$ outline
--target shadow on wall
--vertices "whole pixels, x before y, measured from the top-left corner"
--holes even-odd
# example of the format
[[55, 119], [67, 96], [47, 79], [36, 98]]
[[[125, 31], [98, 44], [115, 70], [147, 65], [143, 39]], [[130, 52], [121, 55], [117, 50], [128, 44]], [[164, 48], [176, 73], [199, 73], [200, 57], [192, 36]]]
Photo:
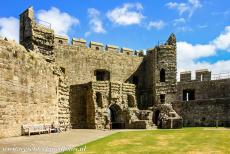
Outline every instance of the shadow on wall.
[[149, 60], [152, 58], [151, 55], [146, 55], [143, 60], [139, 67], [137, 69], [125, 82], [127, 83], [131, 83], [136, 85], [136, 93], [137, 105], [138, 109], [143, 110], [149, 109], [147, 108], [153, 106], [153, 90], [152, 92], [153, 86], [152, 88], [153, 82], [153, 78], [147, 74], [152, 74], [152, 69], [148, 69], [151, 68], [152, 68], [152, 60]]
[[70, 97], [69, 101], [70, 105], [70, 110], [71, 116], [70, 123], [71, 121], [72, 128], [94, 128], [95, 126], [94, 122], [95, 124], [94, 118], [95, 112], [94, 105], [87, 103], [88, 101], [89, 103], [91, 98], [88, 89], [89, 89], [87, 84], [82, 84], [80, 85], [71, 85], [70, 88], [70, 93], [69, 97]]

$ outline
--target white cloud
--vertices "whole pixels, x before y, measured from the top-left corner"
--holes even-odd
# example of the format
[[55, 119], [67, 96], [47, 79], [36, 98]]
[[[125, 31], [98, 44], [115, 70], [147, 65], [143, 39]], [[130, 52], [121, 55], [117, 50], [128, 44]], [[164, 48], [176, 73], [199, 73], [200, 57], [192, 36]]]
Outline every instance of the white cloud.
[[186, 20], [183, 18], [177, 18], [179, 19], [174, 19], [173, 22], [173, 26], [175, 26], [186, 23]]
[[183, 3], [171, 2], [167, 3], [166, 6], [171, 9], [176, 9], [179, 13], [179, 15], [183, 15], [184, 13], [188, 13], [188, 16], [191, 17], [196, 10], [202, 7], [202, 5], [199, 0], [188, 0], [188, 2], [187, 3]]
[[79, 24], [80, 23], [78, 19], [72, 16], [65, 12], [61, 12], [58, 8], [53, 7], [49, 10], [42, 10], [38, 11], [37, 18], [40, 20], [47, 22], [51, 24], [51, 28], [55, 30], [55, 33], [61, 35], [68, 36], [68, 32], [70, 32], [72, 27]]
[[[105, 33], [106, 31], [103, 26], [103, 23], [101, 19], [100, 18], [100, 12], [94, 8], [90, 8], [89, 10], [88, 8], [88, 14], [90, 21], [89, 20], [90, 27], [92, 32], [99, 33]], [[87, 36], [91, 34], [91, 32], [86, 32], [85, 36]]]
[[187, 61], [191, 59], [201, 58], [202, 57], [206, 57], [210, 56], [215, 55], [215, 48], [216, 50], [215, 46], [208, 44], [199, 44], [193, 45], [186, 42], [179, 42], [177, 43], [178, 53], [178, 60], [181, 61]]
[[126, 26], [127, 25], [140, 24], [142, 20], [144, 17], [141, 12], [143, 9], [143, 7], [141, 3], [126, 3], [122, 5], [124, 6], [118, 7], [116, 8], [107, 12], [107, 16], [110, 21], [118, 25], [122, 25]]
[[164, 21], [160, 20], [158, 21], [150, 21], [147, 27], [148, 29], [152, 29], [153, 28], [158, 29], [158, 30], [163, 28], [166, 24]]
[[225, 31], [213, 41], [213, 44], [218, 48], [222, 50], [226, 50], [230, 52], [230, 26], [226, 26], [228, 27], [225, 27]]
[[19, 40], [19, 20], [13, 17], [8, 17], [10, 18], [0, 18], [0, 36], [5, 37], [9, 39], [10, 39], [14, 40], [18, 42]]
[[197, 44], [193, 45], [187, 42], [177, 42], [177, 52], [178, 68], [178, 72], [190, 70], [193, 71], [195, 70], [207, 68], [207, 69], [212, 70], [213, 73], [217, 73], [230, 72], [230, 60], [221, 60], [214, 63], [210, 63], [205, 61], [197, 61], [199, 58], [213, 56], [217, 54], [218, 50], [222, 50], [229, 51], [230, 47], [230, 26], [226, 26], [228, 27], [225, 27], [225, 31], [222, 33], [212, 41], [206, 44]]

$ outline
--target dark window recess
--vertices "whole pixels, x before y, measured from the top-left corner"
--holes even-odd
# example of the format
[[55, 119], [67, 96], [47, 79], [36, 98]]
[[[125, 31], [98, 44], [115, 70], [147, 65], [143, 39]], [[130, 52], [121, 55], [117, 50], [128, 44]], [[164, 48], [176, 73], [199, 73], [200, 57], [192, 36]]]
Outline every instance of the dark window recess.
[[187, 90], [183, 90], [183, 101], [195, 100], [195, 90], [193, 89], [185, 89]]
[[94, 48], [97, 50], [99, 50], [99, 47]]
[[139, 80], [138, 76], [133, 76], [133, 84], [138, 85]]
[[61, 44], [63, 44], [63, 41], [61, 40], [57, 41]]
[[60, 68], [63, 74], [64, 73], [65, 75], [65, 68], [64, 67], [60, 67]]
[[161, 94], [160, 97], [160, 101], [161, 103], [165, 103], [165, 94]]
[[128, 106], [130, 107], [134, 107], [135, 105], [135, 100], [133, 96], [131, 95], [127, 95], [128, 99]]
[[154, 118], [153, 120], [155, 121], [153, 121], [157, 127], [159, 124], [158, 122], [159, 120], [160, 111], [158, 110], [156, 112], [155, 110]]
[[96, 70], [95, 73], [97, 82], [98, 81], [106, 81], [110, 80], [110, 72], [105, 70]]
[[100, 92], [96, 92], [96, 102], [98, 107], [102, 107], [103, 106], [102, 103], [103, 105], [102, 100], [102, 94]]
[[165, 70], [163, 69], [161, 69], [160, 74], [160, 82], [165, 82]]

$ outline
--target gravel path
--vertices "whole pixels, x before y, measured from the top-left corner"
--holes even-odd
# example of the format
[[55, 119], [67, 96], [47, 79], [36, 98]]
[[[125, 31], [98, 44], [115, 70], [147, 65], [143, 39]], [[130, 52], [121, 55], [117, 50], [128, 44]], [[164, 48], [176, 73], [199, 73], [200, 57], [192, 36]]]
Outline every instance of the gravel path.
[[[27, 153], [36, 154], [41, 154], [56, 153], [68, 148], [72, 148], [103, 137], [110, 135], [119, 131], [120, 130], [102, 130], [82, 129], [74, 129], [69, 131], [61, 133], [44, 134], [40, 135], [13, 137], [0, 139], [0, 153], [3, 154], [29, 154]], [[80, 150], [87, 150], [87, 147], [83, 147], [82, 149], [77, 149]]]

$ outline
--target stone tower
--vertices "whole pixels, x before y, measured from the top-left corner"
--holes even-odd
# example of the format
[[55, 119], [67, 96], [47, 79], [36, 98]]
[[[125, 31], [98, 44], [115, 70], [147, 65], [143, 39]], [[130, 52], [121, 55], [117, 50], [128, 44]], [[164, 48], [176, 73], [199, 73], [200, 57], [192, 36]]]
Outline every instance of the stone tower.
[[155, 90], [155, 101], [153, 101], [157, 104], [165, 104], [173, 102], [175, 100], [176, 90], [176, 74], [177, 70], [176, 63], [176, 38], [174, 34], [171, 34], [169, 38], [165, 44], [164, 45], [160, 45], [156, 47], [155, 51], [154, 70], [154, 74], [155, 78], [154, 82]]
[[40, 21], [37, 23], [34, 17], [34, 12], [32, 7], [30, 7], [21, 14], [20, 15], [20, 44], [22, 44], [25, 48], [33, 51], [42, 53], [48, 61], [49, 60], [54, 60], [53, 52], [54, 44], [54, 32], [51, 28], [51, 25], [48, 23]]

